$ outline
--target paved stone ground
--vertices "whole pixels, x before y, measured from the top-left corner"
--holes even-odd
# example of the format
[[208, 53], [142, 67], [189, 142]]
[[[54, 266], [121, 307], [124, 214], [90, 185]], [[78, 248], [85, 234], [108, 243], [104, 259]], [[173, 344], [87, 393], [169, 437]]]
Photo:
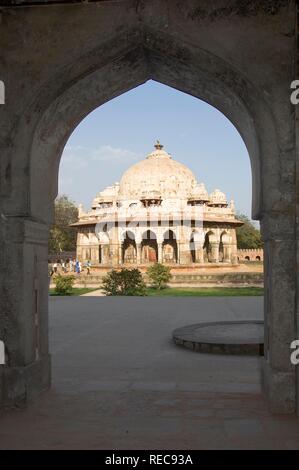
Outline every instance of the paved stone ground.
[[299, 419], [294, 417], [270, 416], [260, 392], [260, 359], [256, 357], [242, 357], [199, 354], [173, 345], [171, 338], [172, 330], [185, 324], [203, 321], [249, 319], [262, 319], [262, 298], [165, 298], [51, 297], [50, 302], [50, 329], [53, 364], [53, 388], [27, 409], [0, 412], [0, 449], [62, 449], [66, 448], [111, 449], [192, 449], [239, 448], [243, 449], [278, 448], [286, 449], [299, 448]]

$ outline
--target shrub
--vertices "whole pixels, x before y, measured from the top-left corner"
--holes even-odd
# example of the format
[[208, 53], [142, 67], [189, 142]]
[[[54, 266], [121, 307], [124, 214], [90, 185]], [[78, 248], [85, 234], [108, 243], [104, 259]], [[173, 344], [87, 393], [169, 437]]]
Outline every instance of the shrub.
[[60, 274], [59, 274], [54, 277], [55, 289], [56, 293], [62, 295], [68, 295], [71, 293], [75, 279], [75, 276], [71, 275], [64, 276]]
[[167, 286], [167, 281], [168, 283], [171, 277], [171, 276], [170, 272], [171, 268], [162, 264], [157, 262], [148, 268], [146, 273], [154, 288], [161, 290], [163, 288]]
[[124, 296], [142, 296], [146, 295], [146, 286], [143, 280], [142, 273], [137, 269], [127, 269], [123, 268], [119, 271], [113, 270], [106, 274], [103, 278], [102, 285], [101, 287], [106, 294], [106, 295], [111, 296], [123, 295]]

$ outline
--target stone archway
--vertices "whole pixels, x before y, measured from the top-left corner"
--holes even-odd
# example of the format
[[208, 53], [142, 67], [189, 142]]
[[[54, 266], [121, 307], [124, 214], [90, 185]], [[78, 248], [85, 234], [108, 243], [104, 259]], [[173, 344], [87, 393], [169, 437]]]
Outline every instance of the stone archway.
[[137, 251], [135, 237], [132, 231], [126, 231], [123, 238], [122, 247], [122, 262], [125, 264], [135, 264], [137, 261]]
[[177, 242], [176, 237], [174, 231], [169, 229], [165, 232], [163, 236], [162, 251], [162, 261], [168, 263], [177, 263], [178, 261], [178, 253]]
[[153, 263], [158, 261], [158, 246], [156, 234], [151, 230], [148, 230], [143, 233], [142, 237], [141, 248], [141, 263]]
[[231, 252], [231, 238], [226, 230], [225, 230], [220, 234], [219, 249], [219, 261], [222, 262], [227, 263], [231, 262], [231, 257], [232, 253]]
[[218, 262], [219, 258], [219, 242], [216, 237], [214, 231], [210, 230], [205, 233], [205, 236], [203, 246], [203, 255], [204, 261], [210, 263], [214, 262]]
[[[265, 246], [265, 343], [264, 382], [271, 409], [282, 412], [294, 412], [296, 407], [296, 373], [289, 359], [289, 344], [296, 336], [296, 321], [295, 150], [295, 117], [289, 102], [289, 87], [294, 75], [296, 41], [286, 33], [286, 26], [293, 32], [296, 19], [295, 2], [283, 2], [270, 14], [263, 2], [256, 2], [254, 7], [245, 14], [238, 8], [231, 10], [214, 6], [204, 2], [200, 11], [195, 2], [149, 2], [139, 9], [129, 0], [119, 4], [117, 12], [109, 1], [102, 9], [90, 4], [59, 10], [53, 5], [46, 16], [40, 14], [40, 7], [25, 10], [27, 22], [23, 21], [24, 12], [10, 16], [8, 21], [2, 21], [3, 79], [7, 79], [6, 97], [7, 105], [0, 110], [2, 151], [1, 158], [1, 209], [2, 221], [0, 233], [1, 266], [1, 336], [7, 348], [9, 361], [0, 378], [1, 400], [8, 403], [25, 402], [50, 384], [50, 359], [48, 351], [47, 243], [49, 226], [53, 216], [53, 204], [57, 191], [59, 160], [66, 141], [77, 124], [93, 109], [149, 79], [153, 79], [204, 100], [226, 115], [239, 131], [246, 145], [251, 160], [253, 189], [252, 217], [260, 220]], [[27, 40], [14, 43], [16, 30]], [[262, 48], [255, 46], [257, 37], [264, 38]], [[277, 48], [282, 52], [278, 59], [271, 52]], [[285, 74], [281, 73], [281, 61], [285, 61]], [[256, 14], [264, 21], [253, 21]], [[57, 33], [55, 37], [49, 33], [53, 28]], [[225, 23], [225, 16], [230, 16], [230, 21]], [[19, 60], [15, 60], [16, 46]]]

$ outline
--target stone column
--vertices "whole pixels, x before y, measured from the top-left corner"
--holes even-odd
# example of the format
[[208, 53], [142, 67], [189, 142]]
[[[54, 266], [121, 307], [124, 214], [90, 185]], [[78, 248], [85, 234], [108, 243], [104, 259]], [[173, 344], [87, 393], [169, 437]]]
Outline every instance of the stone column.
[[231, 246], [232, 245], [224, 243], [226, 244], [223, 244], [223, 262], [226, 263], [230, 263], [231, 261]]
[[180, 262], [180, 246], [178, 238], [177, 240], [177, 244], [176, 242], [177, 250], [177, 261], [176, 261], [178, 265]]
[[123, 249], [123, 245], [124, 247], [123, 243], [120, 242], [118, 246], [118, 264], [121, 265], [123, 264], [123, 254], [124, 256]]
[[239, 264], [238, 261], [237, 249], [237, 245], [236, 230], [232, 230], [232, 235], [231, 252], [231, 260], [232, 264], [236, 265]]
[[109, 247], [110, 251], [110, 262], [113, 268], [119, 264], [119, 244], [117, 243], [110, 243]]
[[267, 396], [271, 411], [278, 413], [294, 413], [296, 408], [296, 371], [295, 366], [291, 364], [290, 357], [291, 352], [290, 345], [293, 340], [297, 338], [295, 317], [296, 305], [296, 249], [293, 228], [284, 214], [274, 214], [272, 218], [264, 216], [261, 222], [261, 226], [264, 243], [264, 283], [265, 291], [264, 295], [265, 335], [263, 375], [263, 386]]
[[219, 261], [219, 242], [212, 241], [211, 243], [210, 241], [211, 249], [211, 262], [214, 263], [218, 263]]
[[204, 253], [203, 246], [200, 246], [196, 251], [196, 258], [198, 262], [198, 263], [203, 264], [204, 262]]
[[180, 256], [179, 263], [183, 265], [186, 265], [191, 263], [191, 256], [189, 243], [184, 242], [180, 242], [182, 243], [179, 243], [179, 250]]
[[137, 265], [140, 265], [141, 263], [141, 255], [142, 247], [141, 243], [136, 243], [136, 253], [137, 261]]
[[101, 245], [102, 253], [102, 264], [105, 265], [109, 264], [109, 255], [110, 247], [108, 243]]
[[98, 245], [96, 246], [92, 246], [91, 249], [91, 258], [90, 260], [92, 264], [98, 264], [99, 262], [99, 249]]
[[0, 320], [0, 339], [5, 343], [6, 364], [0, 367], [0, 404], [11, 405], [25, 403], [50, 386], [50, 358], [48, 348], [48, 290], [49, 286], [48, 267], [48, 225], [23, 217], [3, 216], [0, 225], [0, 260], [1, 267]]
[[163, 246], [161, 242], [159, 242], [158, 244], [157, 242], [158, 250], [158, 262], [161, 263], [163, 262]]

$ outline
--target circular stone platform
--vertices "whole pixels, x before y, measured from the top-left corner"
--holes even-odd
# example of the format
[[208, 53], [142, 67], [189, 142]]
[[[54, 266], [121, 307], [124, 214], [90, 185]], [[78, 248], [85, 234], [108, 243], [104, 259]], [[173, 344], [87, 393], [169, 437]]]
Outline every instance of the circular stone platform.
[[173, 333], [173, 338], [175, 343], [198, 352], [220, 354], [247, 355], [263, 355], [264, 343], [264, 323], [261, 321], [236, 321], [230, 322], [224, 322], [202, 323], [190, 325], [176, 329]]

